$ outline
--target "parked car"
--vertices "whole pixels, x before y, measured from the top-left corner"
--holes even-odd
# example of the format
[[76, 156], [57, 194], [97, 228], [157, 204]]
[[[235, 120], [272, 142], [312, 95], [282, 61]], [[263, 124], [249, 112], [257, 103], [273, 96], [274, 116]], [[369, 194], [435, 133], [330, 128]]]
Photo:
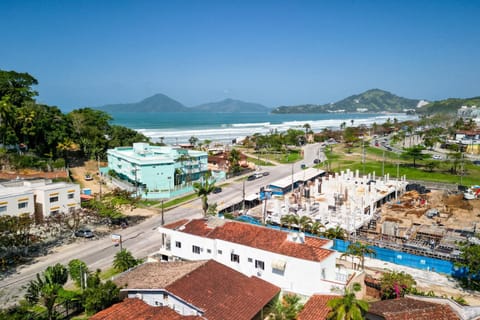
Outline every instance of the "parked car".
[[260, 172], [256, 172], [254, 175], [256, 179], [260, 178], [264, 176], [264, 174]]
[[92, 181], [93, 179], [93, 177], [89, 174], [85, 174], [84, 179], [87, 181]]
[[256, 179], [256, 176], [255, 175], [251, 175], [246, 178], [248, 179], [246, 180], [251, 181]]
[[263, 176], [268, 176], [270, 173], [268, 171], [264, 171], [263, 174]]
[[475, 165], [480, 166], [480, 160], [474, 160], [472, 163]]
[[218, 193], [222, 192], [222, 188], [221, 187], [217, 187], [215, 188], [214, 188], [213, 192], [214, 194], [218, 194]]
[[319, 159], [314, 159], [313, 162], [315, 164], [317, 164], [321, 163], [321, 160]]
[[77, 237], [90, 238], [94, 237], [94, 236], [93, 232], [90, 229], [82, 228], [80, 229], [79, 229], [75, 232], [75, 236]]
[[436, 160], [441, 160], [442, 158], [442, 156], [440, 155], [433, 155], [433, 157], [432, 158]]
[[301, 164], [301, 169], [305, 169], [306, 168], [306, 164]]

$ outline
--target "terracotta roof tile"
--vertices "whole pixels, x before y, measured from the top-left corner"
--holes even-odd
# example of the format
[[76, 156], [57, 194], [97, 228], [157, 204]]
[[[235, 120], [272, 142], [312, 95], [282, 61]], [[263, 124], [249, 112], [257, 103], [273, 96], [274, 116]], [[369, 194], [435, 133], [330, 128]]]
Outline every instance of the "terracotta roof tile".
[[327, 302], [332, 299], [341, 297], [337, 295], [312, 295], [304, 306], [303, 310], [299, 313], [297, 319], [300, 320], [323, 320], [327, 319], [327, 316], [331, 309], [327, 306]]
[[398, 319], [407, 320], [454, 320], [460, 320], [460, 318], [449, 306], [435, 303], [408, 298], [401, 298], [397, 299], [385, 300], [371, 303], [368, 313], [383, 317], [386, 320], [394, 320]]
[[91, 320], [204, 320], [205, 318], [198, 316], [183, 316], [168, 307], [153, 307], [138, 299], [126, 299], [121, 302], [101, 311], [89, 318]]
[[323, 248], [330, 240], [309, 237], [305, 237], [305, 243], [297, 243], [287, 239], [288, 234], [287, 232], [240, 222], [229, 221], [215, 227], [210, 228], [204, 219], [197, 219], [189, 222], [181, 229], [177, 229], [178, 231], [201, 236], [205, 236], [212, 239], [218, 239], [235, 243], [301, 259], [316, 261], [321, 261], [334, 253], [334, 251]]
[[113, 280], [120, 288], [141, 289], [155, 289], [164, 288], [178, 279], [184, 276], [207, 262], [206, 259], [202, 261], [189, 261], [157, 262], [145, 263], [135, 268], [121, 274]]
[[210, 260], [187, 275], [179, 279], [164, 289], [180, 297], [188, 302], [205, 311], [203, 316], [210, 320], [221, 320], [226, 319], [247, 320], [251, 319], [280, 292], [279, 288], [263, 280], [256, 277], [248, 277], [213, 260]]
[[164, 225], [163, 227], [166, 228], [174, 230], [185, 224], [190, 220], [187, 219], [183, 219], [176, 221], [169, 224]]

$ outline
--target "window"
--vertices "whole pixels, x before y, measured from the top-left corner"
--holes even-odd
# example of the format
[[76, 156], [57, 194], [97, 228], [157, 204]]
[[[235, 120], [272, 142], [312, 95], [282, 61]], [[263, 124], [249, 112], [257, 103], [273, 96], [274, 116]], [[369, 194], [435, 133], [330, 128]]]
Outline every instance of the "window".
[[207, 249], [207, 253], [210, 254], [211, 254], [211, 249]]
[[28, 207], [28, 201], [22, 201], [24, 202], [19, 202], [18, 205], [18, 209], [23, 209]]
[[264, 262], [259, 260], [255, 260], [255, 268], [259, 269], [264, 270]]
[[240, 260], [239, 255], [232, 253], [231, 254], [231, 261], [233, 262], [240, 263]]
[[49, 200], [51, 202], [49, 203], [58, 202], [59, 198], [58, 199], [58, 195], [56, 196], [51, 196]]
[[177, 241], [176, 240], [175, 245], [177, 248], [181, 248], [181, 242]]
[[73, 199], [74, 197], [74, 193], [68, 193], [67, 197], [69, 198], [67, 199]]
[[220, 256], [223, 252], [222, 251], [222, 250], [219, 250], [217, 251]]
[[253, 262], [252, 258], [248, 258], [248, 262]]
[[0, 213], [8, 211], [7, 210], [7, 206], [5, 205], [1, 206], [0, 207]]
[[50, 211], [50, 215], [55, 215], [59, 214], [59, 210], [52, 210], [54, 211]]
[[193, 245], [192, 248], [192, 252], [196, 254], [200, 254], [201, 249], [200, 248], [200, 247]]

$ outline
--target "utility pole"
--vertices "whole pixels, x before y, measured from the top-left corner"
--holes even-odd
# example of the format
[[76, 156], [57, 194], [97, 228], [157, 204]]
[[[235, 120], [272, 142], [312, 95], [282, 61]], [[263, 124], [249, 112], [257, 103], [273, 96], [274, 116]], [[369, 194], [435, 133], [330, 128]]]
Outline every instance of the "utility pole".
[[363, 170], [363, 175], [365, 175], [365, 138], [363, 134], [362, 137], [362, 158], [363, 168], [362, 172]]
[[99, 157], [97, 154], [97, 167], [99, 174], [99, 194], [101, 200], [102, 197], [102, 175], [100, 171]]
[[245, 213], [245, 180], [243, 180], [242, 196], [242, 211], [244, 215]]
[[382, 159], [383, 157], [382, 164], [382, 178], [384, 175], [384, 171], [385, 157], [385, 152], [383, 149], [383, 155]]
[[293, 194], [294, 188], [294, 163], [292, 163], [291, 174], [292, 180], [291, 191]]
[[161, 203], [161, 224], [163, 227], [164, 223], [164, 201], [162, 198]]

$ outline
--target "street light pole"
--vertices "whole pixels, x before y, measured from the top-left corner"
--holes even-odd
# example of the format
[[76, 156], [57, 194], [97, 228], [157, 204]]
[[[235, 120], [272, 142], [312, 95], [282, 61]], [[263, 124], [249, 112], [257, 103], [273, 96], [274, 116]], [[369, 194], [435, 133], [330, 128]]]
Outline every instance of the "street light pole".
[[291, 174], [292, 180], [291, 191], [293, 194], [294, 186], [294, 163], [292, 163]]

